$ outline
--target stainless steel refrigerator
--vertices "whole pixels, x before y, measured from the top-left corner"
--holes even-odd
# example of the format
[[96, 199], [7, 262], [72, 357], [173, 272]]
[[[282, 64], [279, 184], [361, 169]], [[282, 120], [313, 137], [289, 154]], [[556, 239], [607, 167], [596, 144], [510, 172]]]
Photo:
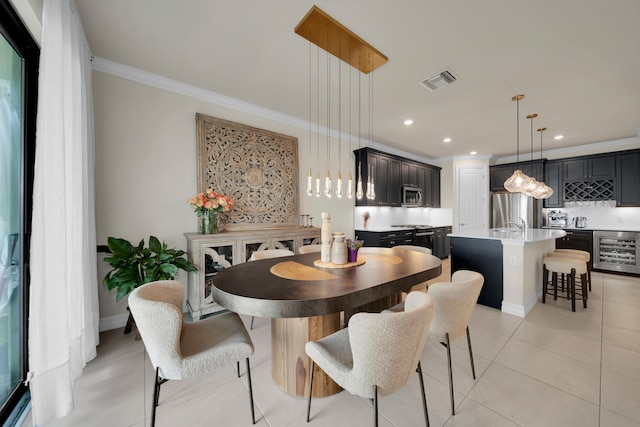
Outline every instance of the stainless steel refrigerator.
[[492, 193], [491, 197], [492, 211], [492, 219], [491, 217], [492, 228], [496, 228], [509, 227], [508, 222], [514, 222], [519, 223], [519, 218], [525, 219], [527, 228], [540, 228], [542, 225], [542, 205], [541, 201], [532, 197], [528, 197], [520, 193]]

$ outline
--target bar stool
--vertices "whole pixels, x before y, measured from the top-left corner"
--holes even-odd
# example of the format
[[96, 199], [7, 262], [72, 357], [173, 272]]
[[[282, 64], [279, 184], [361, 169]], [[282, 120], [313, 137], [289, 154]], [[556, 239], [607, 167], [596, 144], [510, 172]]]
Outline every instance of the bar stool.
[[[587, 263], [587, 278], [588, 290], [591, 291], [591, 278], [589, 266], [590, 254], [585, 251], [566, 249], [555, 249], [553, 253], [549, 253], [545, 256], [550, 256], [568, 258], [572, 258], [579, 259]], [[561, 285], [563, 292], [565, 284], [564, 275], [562, 275], [561, 281]]]
[[587, 263], [588, 273], [587, 271], [588, 279], [588, 290], [590, 291], [592, 290], [591, 283], [591, 277], [592, 265], [590, 264], [591, 256], [590, 252], [581, 250], [571, 249], [555, 249], [553, 252], [561, 254], [568, 254], [579, 255], [585, 258], [585, 262]]
[[[576, 296], [579, 295], [583, 302], [583, 307], [587, 309], [587, 291], [586, 287], [587, 281], [587, 267], [586, 262], [581, 259], [577, 258], [554, 256], [545, 256], [543, 259], [543, 279], [542, 302], [546, 304], [546, 294], [550, 293], [547, 286], [552, 285], [553, 289], [554, 300], [557, 300], [557, 290], [558, 274], [564, 274], [567, 278], [567, 286], [572, 307], [572, 311], [575, 312]], [[576, 278], [578, 274], [580, 277], [580, 293], [577, 294], [576, 289], [577, 285]], [[549, 281], [549, 273], [551, 273], [551, 281]]]

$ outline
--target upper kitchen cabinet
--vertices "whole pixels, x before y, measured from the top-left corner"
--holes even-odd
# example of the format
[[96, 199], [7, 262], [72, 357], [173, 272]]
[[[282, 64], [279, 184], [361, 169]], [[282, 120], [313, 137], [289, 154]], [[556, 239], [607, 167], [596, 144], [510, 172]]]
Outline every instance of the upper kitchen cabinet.
[[562, 182], [563, 197], [564, 201], [584, 201], [613, 200], [615, 197], [615, 190], [616, 164], [615, 155], [595, 155], [578, 158], [564, 159], [563, 164]]
[[606, 156], [597, 156], [588, 158], [565, 160], [563, 167], [563, 179], [565, 182], [570, 181], [599, 179], [611, 179], [615, 177], [616, 171], [616, 157], [611, 154]]
[[430, 165], [404, 160], [402, 163], [402, 185], [411, 185], [422, 189], [422, 207], [440, 208], [440, 172], [441, 168]]
[[616, 206], [621, 207], [635, 207], [640, 206], [640, 152], [635, 152], [616, 155], [616, 181], [615, 190]]
[[563, 192], [562, 171], [563, 161], [549, 161], [545, 163], [545, 184], [553, 189], [553, 194], [548, 198], [543, 200], [543, 206], [546, 208], [552, 208], [563, 207]]
[[513, 164], [508, 164], [506, 165], [499, 165], [490, 167], [490, 191], [505, 191], [504, 183], [513, 173], [515, 168]]
[[490, 191], [506, 191], [504, 187], [504, 183], [513, 173], [518, 167], [526, 176], [532, 176], [539, 181], [543, 181], [544, 165], [544, 159], [537, 160], [492, 166], [490, 168]]
[[423, 168], [424, 173], [423, 198], [423, 207], [438, 208], [441, 206], [441, 202], [440, 183], [441, 185], [440, 174], [441, 168], [427, 166]]
[[369, 148], [363, 148], [354, 151], [356, 164], [356, 175], [358, 171], [359, 161], [362, 175], [363, 186], [365, 186], [370, 173], [374, 178], [376, 196], [374, 200], [363, 198], [356, 201], [356, 206], [385, 206], [398, 207], [402, 206], [402, 185], [411, 185], [422, 189], [422, 207], [440, 207], [440, 172], [441, 168], [434, 166], [413, 161]]
[[401, 206], [401, 161], [390, 156], [378, 154], [378, 175], [375, 181], [376, 200], [372, 200], [374, 205], [377, 200], [377, 205], [382, 206], [388, 206], [397, 207]]
[[[365, 148], [355, 151], [356, 169], [356, 175], [361, 169], [363, 188], [366, 193], [366, 184], [370, 174], [373, 178], [376, 197], [373, 199], [368, 199], [364, 196], [361, 200], [356, 199], [356, 206], [390, 206], [397, 207], [401, 206], [401, 161], [398, 159], [386, 154]], [[357, 163], [360, 162], [360, 170]]]
[[408, 161], [402, 161], [401, 165], [402, 171], [401, 185], [409, 185], [418, 187], [422, 187], [422, 180], [419, 180], [419, 173], [420, 165], [416, 163]]

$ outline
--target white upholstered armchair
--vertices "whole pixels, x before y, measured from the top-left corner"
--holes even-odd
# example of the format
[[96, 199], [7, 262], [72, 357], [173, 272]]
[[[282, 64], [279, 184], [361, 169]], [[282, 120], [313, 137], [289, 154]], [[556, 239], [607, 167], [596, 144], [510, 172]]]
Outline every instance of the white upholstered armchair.
[[238, 314], [230, 312], [191, 323], [183, 322], [182, 308], [184, 297], [184, 286], [178, 281], [158, 281], [141, 286], [134, 290], [128, 298], [129, 306], [146, 349], [150, 360], [156, 371], [151, 422], [154, 427], [161, 385], [168, 380], [179, 380], [210, 372], [224, 366], [237, 362], [239, 366], [240, 359], [246, 359], [252, 422], [255, 424], [255, 418], [249, 358], [254, 352], [254, 346]]
[[429, 295], [422, 292], [413, 292], [407, 295], [405, 303], [406, 311], [398, 313], [357, 313], [350, 318], [348, 327], [314, 342], [308, 342], [305, 348], [307, 355], [311, 358], [307, 416], [309, 422], [313, 381], [314, 364], [316, 364], [341, 387], [353, 394], [373, 400], [374, 426], [378, 426], [378, 394], [385, 396], [393, 393], [405, 385], [411, 373], [417, 370], [421, 388], [425, 422], [429, 426], [428, 414], [420, 360], [435, 308], [433, 298]]

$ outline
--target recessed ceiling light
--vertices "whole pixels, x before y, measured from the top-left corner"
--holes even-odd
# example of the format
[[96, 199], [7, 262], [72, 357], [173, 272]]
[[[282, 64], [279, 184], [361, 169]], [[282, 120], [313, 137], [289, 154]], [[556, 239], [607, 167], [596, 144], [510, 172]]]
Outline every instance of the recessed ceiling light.
[[564, 138], [564, 136], [562, 135], [558, 135], [554, 136], [554, 139], [556, 140], [560, 140]]
[[405, 120], [404, 121], [404, 125], [408, 126], [413, 124], [413, 120], [411, 119], [407, 119]]
[[477, 153], [477, 151], [472, 151], [471, 150], [470, 155], [476, 155]]
[[442, 141], [445, 143], [447, 143], [451, 142], [452, 139], [450, 138], [446, 138]]

